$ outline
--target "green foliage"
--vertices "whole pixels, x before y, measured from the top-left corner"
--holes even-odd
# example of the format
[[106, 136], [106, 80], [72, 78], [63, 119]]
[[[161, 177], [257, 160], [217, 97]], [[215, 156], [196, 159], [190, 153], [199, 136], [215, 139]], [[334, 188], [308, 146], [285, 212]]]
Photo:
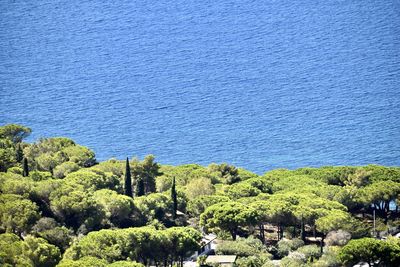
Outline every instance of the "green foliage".
[[134, 198], [134, 205], [139, 211], [148, 223], [149, 222], [155, 219], [161, 221], [167, 221], [167, 213], [172, 214], [172, 202], [170, 197], [160, 193], [154, 193], [148, 195]]
[[201, 214], [200, 219], [200, 225], [204, 226], [207, 231], [212, 231], [217, 229], [229, 231], [235, 241], [239, 227], [244, 226], [252, 225], [256, 223], [258, 218], [258, 215], [255, 209], [237, 202], [231, 202], [225, 202], [213, 205], [209, 207]]
[[55, 178], [63, 178], [70, 173], [77, 171], [80, 167], [77, 163], [69, 161], [65, 162], [64, 162], [59, 165], [55, 167], [53, 172]]
[[377, 209], [386, 214], [389, 212], [389, 205], [390, 201], [395, 201], [398, 196], [399, 196], [400, 192], [400, 183], [388, 180], [390, 181], [379, 181], [365, 187], [359, 191], [359, 196], [363, 203], [367, 206], [373, 204]]
[[285, 257], [280, 261], [280, 267], [301, 267], [306, 266], [306, 264], [304, 260], [305, 259], [300, 256], [302, 255], [295, 254], [296, 256], [293, 255]]
[[298, 252], [304, 255], [307, 261], [308, 262], [312, 262], [319, 258], [322, 254], [320, 248], [316, 245], [305, 245], [307, 246], [303, 246], [296, 250]]
[[238, 174], [240, 178], [241, 181], [244, 181], [250, 179], [256, 179], [260, 177], [256, 174], [252, 172], [242, 168], [237, 168], [238, 170]]
[[230, 198], [234, 200], [244, 197], [249, 197], [256, 196], [262, 192], [257, 188], [248, 183], [240, 182], [242, 183], [237, 183], [230, 186], [227, 193]]
[[228, 163], [217, 164], [213, 163], [208, 166], [209, 171], [218, 173], [218, 175], [220, 179], [220, 181], [226, 184], [232, 184], [241, 181], [241, 177], [239, 176], [239, 172], [237, 168], [235, 166], [227, 164]]
[[117, 261], [110, 264], [106, 266], [111, 267], [144, 267], [144, 265], [143, 264], [131, 261]]
[[82, 226], [82, 230], [84, 231], [95, 229], [99, 227], [105, 216], [104, 212], [94, 198], [91, 192], [86, 191], [82, 185], [79, 185], [66, 181], [60, 185], [60, 186], [50, 193], [50, 198], [51, 210], [58, 219], [76, 230]]
[[101, 208], [105, 212], [105, 217], [108, 221], [106, 224], [114, 226], [122, 226], [130, 220], [130, 215], [134, 212], [134, 208], [133, 199], [127, 196], [118, 194], [114, 191], [107, 189], [97, 190], [93, 195], [95, 201]]
[[35, 171], [31, 171], [29, 177], [34, 181], [40, 181], [52, 179], [52, 176], [50, 172], [39, 171], [33, 170]]
[[17, 163], [21, 163], [22, 162], [24, 157], [23, 150], [21, 143], [19, 143], [16, 145], [15, 152], [15, 158]]
[[200, 214], [204, 212], [206, 208], [213, 205], [218, 203], [227, 202], [231, 199], [225, 196], [213, 195], [203, 195], [205, 196], [200, 196], [193, 199], [188, 202], [188, 212], [192, 215], [197, 217], [201, 215]]
[[87, 148], [76, 144], [71, 140], [67, 138], [58, 137], [56, 138], [50, 138], [40, 139], [39, 141], [24, 149], [24, 154], [31, 163], [33, 169], [52, 172], [57, 166], [69, 161], [75, 163], [81, 167], [88, 167], [93, 166], [96, 162], [94, 152]]
[[23, 243], [17, 235], [13, 234], [0, 234], [0, 265], [9, 267], [14, 266], [32, 266], [29, 260], [23, 257], [22, 253], [23, 251]]
[[273, 266], [273, 265], [269, 258], [264, 256], [265, 255], [254, 255], [252, 256], [239, 258], [235, 263], [236, 266], [241, 267], [256, 267]]
[[69, 229], [64, 226], [56, 226], [56, 227], [45, 230], [37, 233], [37, 237], [38, 236], [44, 239], [51, 244], [57, 246], [62, 252], [66, 250], [69, 246], [72, 240], [72, 236], [73, 232]]
[[55, 246], [47, 243], [44, 239], [40, 238], [35, 238], [31, 236], [27, 236], [24, 240], [19, 239], [16, 235], [12, 234], [0, 234], [0, 263], [4, 266], [26, 266], [51, 267], [56, 265], [60, 259], [61, 255], [59, 249]]
[[185, 191], [185, 193], [189, 199], [190, 200], [192, 200], [200, 196], [207, 195], [211, 195], [215, 192], [215, 188], [210, 179], [203, 177], [198, 178], [194, 179], [187, 183]]
[[160, 175], [159, 168], [160, 170], [160, 165], [153, 160], [155, 159], [153, 155], [147, 155], [144, 159], [142, 163], [143, 172], [142, 175], [141, 173], [144, 184], [145, 189], [145, 193], [151, 193], [156, 192], [156, 177]]
[[106, 161], [101, 162], [93, 167], [91, 168], [94, 168], [104, 172], [110, 172], [116, 176], [119, 177], [123, 177], [123, 176], [125, 172], [126, 163], [124, 161], [120, 161], [116, 159], [113, 158]]
[[160, 169], [161, 176], [157, 177], [157, 191], [162, 192], [167, 190], [171, 187], [172, 181], [172, 177], [176, 177], [176, 182], [178, 186], [184, 186], [191, 181], [201, 178], [205, 178], [211, 180], [212, 174], [204, 167], [200, 165], [196, 164], [189, 164], [185, 165], [176, 166], [162, 165]]
[[201, 238], [201, 234], [196, 230], [189, 228], [174, 227], [163, 230], [157, 230], [151, 227], [142, 227], [140, 228], [132, 228], [113, 230], [102, 230], [98, 232], [91, 232], [69, 248], [66, 252], [64, 258], [66, 259], [77, 260], [83, 257], [90, 256], [106, 260], [108, 262], [118, 261], [128, 259], [141, 262], [145, 264], [151, 261], [160, 262], [164, 262], [164, 260], [174, 260], [178, 258], [183, 258], [191, 254], [199, 248], [199, 242]]
[[303, 189], [305, 187], [321, 187], [325, 185], [322, 181], [316, 180], [309, 176], [305, 175], [297, 175], [293, 176], [283, 177], [278, 179], [273, 183], [272, 190], [273, 192], [284, 191], [294, 191], [299, 189]]
[[22, 176], [23, 170], [21, 167], [15, 166], [13, 167], [11, 167], [7, 169], [7, 173], [13, 174], [17, 174]]
[[22, 176], [25, 177], [29, 176], [29, 169], [28, 162], [27, 158], [23, 158], [23, 171]]
[[216, 251], [216, 254], [221, 255], [236, 255], [240, 257], [248, 257], [256, 255], [264, 255], [262, 256], [269, 259], [273, 256], [267, 252], [266, 248], [261, 241], [252, 237], [246, 238], [248, 239], [243, 238], [239, 238], [234, 241], [225, 240], [218, 244]]
[[16, 124], [7, 124], [9, 125], [1, 126], [0, 129], [0, 139], [4, 139], [12, 141], [14, 143], [18, 143], [22, 141], [25, 138], [30, 135], [31, 131], [31, 129], [27, 127]]
[[38, 207], [28, 199], [24, 199], [18, 195], [8, 194], [0, 195], [0, 229], [7, 232], [14, 233], [19, 235], [30, 230], [30, 229], [39, 217]]
[[109, 266], [107, 262], [107, 261], [95, 257], [87, 256], [88, 257], [83, 257], [78, 260], [63, 259], [57, 266], [58, 267], [104, 267]]
[[347, 229], [348, 227], [346, 226], [350, 225], [351, 219], [350, 215], [346, 212], [338, 210], [332, 210], [332, 211], [324, 216], [317, 219], [316, 222], [317, 229], [322, 233], [326, 234], [331, 231], [342, 229]]
[[379, 240], [372, 238], [363, 238], [361, 239], [351, 240], [347, 245], [342, 248], [339, 254], [340, 259], [346, 266], [350, 266], [355, 263], [362, 261], [367, 262], [371, 266], [377, 266], [381, 264], [385, 266], [400, 266], [400, 248], [399, 244], [387, 242]]
[[[60, 252], [66, 252], [60, 266], [107, 266], [114, 262], [111, 266], [143, 266], [133, 260], [149, 265], [161, 265], [182, 259], [198, 248], [201, 235], [194, 229], [170, 227], [177, 225], [199, 225], [206, 231], [227, 239], [257, 234], [264, 241], [278, 236], [278, 240], [289, 236], [304, 238], [314, 232], [323, 237], [326, 245], [322, 256], [321, 249], [314, 245], [304, 246], [302, 240], [281, 240], [276, 247], [270, 246], [268, 250], [276, 256], [283, 257], [281, 266], [341, 266], [337, 255], [339, 250], [336, 246], [343, 246], [345, 264], [350, 264], [357, 259], [345, 258], [349, 255], [362, 255], [349, 240], [364, 237], [371, 233], [371, 209], [376, 208], [378, 230], [396, 230], [398, 211], [389, 211], [390, 200], [400, 202], [400, 168], [371, 165], [358, 167], [343, 166], [339, 167], [303, 168], [295, 170], [277, 169], [260, 176], [243, 169], [227, 164], [211, 164], [207, 167], [195, 164], [176, 166], [160, 166], [150, 154], [141, 161], [136, 159], [126, 162], [112, 159], [96, 165], [94, 153], [90, 149], [76, 144], [68, 138], [52, 138], [42, 139], [33, 144], [23, 143], [22, 139], [30, 133], [30, 129], [17, 125], [0, 127], [0, 232], [8, 232], [0, 236], [0, 266], [54, 266], [60, 258]], [[249, 238], [222, 242], [216, 253], [235, 254], [240, 256], [237, 261], [237, 266], [271, 266], [270, 255], [258, 239]], [[379, 253], [379, 260], [386, 266], [398, 266], [399, 242], [394, 239], [363, 247]], [[135, 189], [135, 199], [124, 195], [124, 188]], [[29, 166], [23, 178], [23, 157], [28, 159]], [[188, 213], [173, 220], [176, 210]], [[124, 173], [130, 176], [129, 186], [124, 186]], [[126, 227], [149, 225], [139, 228]]]
[[138, 176], [135, 189], [135, 196], [141, 196], [145, 195], [145, 191], [144, 182], [142, 178]]
[[31, 193], [33, 185], [33, 184], [32, 180], [27, 177], [22, 177], [21, 175], [17, 174], [10, 173], [4, 174], [6, 173], [0, 173], [0, 190], [5, 194], [14, 194], [22, 196], [26, 198], [28, 198]]
[[313, 266], [318, 267], [339, 267], [343, 266], [339, 259], [338, 255], [340, 248], [338, 247], [330, 246], [332, 247], [328, 247], [324, 250], [324, 254], [313, 264]]
[[399, 183], [400, 183], [400, 168], [398, 167], [388, 167], [376, 165], [368, 165], [362, 168], [366, 171], [370, 173], [370, 182], [387, 181], [393, 181]]
[[127, 157], [126, 162], [126, 167], [124, 183], [124, 194], [127, 196], [132, 198], [133, 197], [132, 186], [131, 172], [129, 163], [129, 159]]
[[93, 191], [105, 188], [110, 189], [118, 190], [119, 186], [119, 179], [115, 176], [110, 173], [106, 173], [96, 169], [81, 169], [78, 171], [74, 172], [67, 175], [64, 180], [68, 183], [78, 185], [82, 185], [85, 190]]
[[28, 236], [25, 239], [23, 243], [23, 253], [26, 257], [30, 259], [34, 266], [40, 266], [46, 267], [55, 266], [61, 258], [60, 251], [56, 246], [47, 243], [45, 239], [40, 238], [36, 238]]
[[0, 172], [5, 172], [8, 168], [12, 167], [21, 162], [23, 155], [20, 142], [31, 133], [31, 129], [20, 125], [14, 124], [8, 124], [0, 127]]
[[290, 240], [286, 239], [281, 239], [277, 244], [277, 254], [279, 257], [283, 257], [289, 255], [289, 252], [294, 251], [301, 247], [302, 246], [304, 246], [304, 242], [302, 240], [298, 239], [294, 239]]
[[[50, 195], [58, 189], [63, 185], [65, 184], [65, 181], [60, 180], [56, 179], [50, 179], [48, 180], [44, 180], [33, 183], [33, 188], [32, 192], [33, 198], [46, 205], [50, 205]], [[57, 195], [61, 197], [63, 190], [61, 187], [60, 191], [62, 192], [58, 192]], [[73, 190], [71, 187], [71, 191], [67, 190], [66, 190], [65, 194], [67, 194]]]
[[258, 189], [263, 193], [268, 193], [268, 194], [272, 193], [272, 189], [273, 185], [272, 181], [261, 177], [257, 177], [253, 178], [250, 178], [241, 183], [244, 183], [250, 185]]

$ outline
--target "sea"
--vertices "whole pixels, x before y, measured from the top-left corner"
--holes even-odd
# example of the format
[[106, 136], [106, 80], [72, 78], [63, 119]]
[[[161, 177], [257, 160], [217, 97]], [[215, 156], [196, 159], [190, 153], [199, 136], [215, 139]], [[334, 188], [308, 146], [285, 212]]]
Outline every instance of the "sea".
[[33, 142], [43, 137], [66, 136], [94, 150], [99, 161], [154, 154], [158, 163], [177, 165], [191, 163], [205, 164], [225, 162], [260, 174], [275, 168], [296, 168], [308, 166], [378, 164], [392, 166], [400, 166], [400, 0], [315, 0], [311, 1], [279, 0], [128, 1], [48, 0], [0, 0], [0, 124], [17, 123], [31, 127], [33, 131], [27, 142]]

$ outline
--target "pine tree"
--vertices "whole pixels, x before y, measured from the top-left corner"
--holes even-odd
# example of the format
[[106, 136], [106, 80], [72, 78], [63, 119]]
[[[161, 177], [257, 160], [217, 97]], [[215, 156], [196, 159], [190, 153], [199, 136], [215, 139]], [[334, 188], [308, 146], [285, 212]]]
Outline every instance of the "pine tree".
[[19, 142], [16, 148], [16, 161], [19, 163], [21, 163], [24, 157], [22, 148], [20, 143]]
[[131, 173], [130, 169], [129, 160], [127, 156], [126, 163], [125, 181], [125, 188], [124, 186], [125, 191], [125, 195], [131, 197], [133, 197], [132, 190], [132, 184]]
[[159, 170], [160, 166], [154, 160], [154, 156], [152, 155], [147, 155], [143, 161], [142, 164], [143, 171], [142, 175], [145, 189], [145, 193], [151, 193], [156, 192], [156, 184], [155, 179], [156, 181], [156, 176], [160, 175]]
[[137, 182], [135, 194], [137, 196], [143, 196], [145, 193], [145, 189], [143, 180], [140, 176], [137, 180]]
[[23, 177], [28, 177], [29, 175], [29, 169], [28, 162], [27, 158], [24, 158], [23, 161]]
[[177, 202], [177, 195], [176, 188], [175, 177], [173, 177], [173, 180], [171, 188], [171, 196], [173, 203], [173, 218], [176, 218], [177, 210], [178, 203]]

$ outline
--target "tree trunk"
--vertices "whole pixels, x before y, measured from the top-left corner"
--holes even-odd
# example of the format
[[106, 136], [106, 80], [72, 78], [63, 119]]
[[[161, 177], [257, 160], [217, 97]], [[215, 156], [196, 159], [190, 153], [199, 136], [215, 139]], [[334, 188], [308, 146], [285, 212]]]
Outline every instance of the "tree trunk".
[[323, 235], [321, 238], [320, 246], [320, 250], [321, 254], [323, 254], [323, 250], [324, 240], [325, 236]]
[[303, 241], [305, 241], [305, 231], [304, 220], [301, 220], [301, 229], [300, 236]]
[[231, 229], [230, 232], [233, 240], [235, 241], [236, 239], [237, 234], [237, 230], [235, 229]]
[[280, 237], [280, 228], [281, 230], [280, 225], [279, 223], [277, 226], [277, 230], [278, 242], [281, 238]]
[[262, 223], [259, 225], [260, 229], [260, 237], [263, 244], [265, 244], [265, 235], [264, 224]]

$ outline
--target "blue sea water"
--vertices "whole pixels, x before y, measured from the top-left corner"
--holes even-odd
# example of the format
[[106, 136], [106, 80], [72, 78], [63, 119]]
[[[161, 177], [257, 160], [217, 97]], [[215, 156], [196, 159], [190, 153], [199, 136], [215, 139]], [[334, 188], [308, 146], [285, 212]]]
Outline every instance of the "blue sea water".
[[155, 154], [158, 161], [165, 164], [228, 162], [259, 173], [278, 167], [296, 168], [302, 166], [379, 164], [400, 166], [400, 0], [333, 0], [297, 1], [293, 0], [237, 1], [228, 0], [210, 1], [100, 1], [0, 0], [0, 124], [19, 123], [31, 127], [33, 131], [29, 141], [52, 136], [67, 136], [93, 149], [100, 160], [137, 155]]

